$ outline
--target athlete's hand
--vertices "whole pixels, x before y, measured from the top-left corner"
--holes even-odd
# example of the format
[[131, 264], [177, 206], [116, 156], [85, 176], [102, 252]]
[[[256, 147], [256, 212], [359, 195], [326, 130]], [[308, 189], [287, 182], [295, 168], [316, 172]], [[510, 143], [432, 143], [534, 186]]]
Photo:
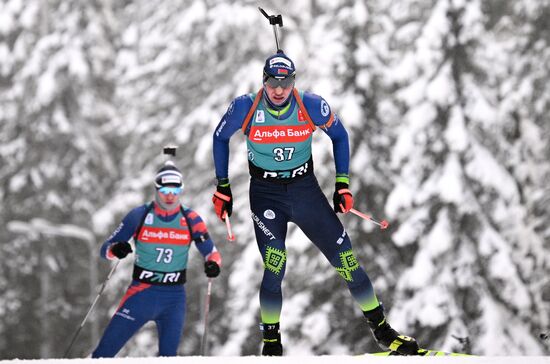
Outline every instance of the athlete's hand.
[[212, 278], [216, 277], [218, 276], [220, 272], [220, 268], [218, 264], [216, 262], [212, 261], [206, 261], [204, 265], [205, 269], [205, 273], [207, 277]]
[[335, 191], [333, 197], [334, 211], [338, 213], [346, 213], [350, 211], [353, 207], [354, 200], [351, 192], [347, 183], [340, 182], [336, 182], [335, 187]]
[[128, 254], [133, 252], [131, 246], [128, 242], [124, 241], [125, 242], [117, 242], [112, 244], [109, 249], [112, 254], [119, 259], [121, 259], [125, 258]]
[[221, 257], [220, 253], [217, 251], [213, 252], [207, 256], [207, 259], [204, 264], [204, 268], [206, 276], [210, 278], [213, 278], [218, 276], [220, 272], [220, 268], [222, 260]]
[[212, 201], [213, 202], [216, 214], [222, 221], [225, 221], [225, 215], [231, 216], [232, 211], [233, 200], [230, 185], [228, 182], [224, 184], [217, 183], [216, 192], [213, 194]]

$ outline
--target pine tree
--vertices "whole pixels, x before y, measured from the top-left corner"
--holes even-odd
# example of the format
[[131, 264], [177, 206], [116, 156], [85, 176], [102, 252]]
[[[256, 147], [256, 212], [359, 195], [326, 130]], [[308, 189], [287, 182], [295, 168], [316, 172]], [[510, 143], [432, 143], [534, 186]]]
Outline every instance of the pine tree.
[[[114, 92], [112, 68], [115, 50], [112, 43], [110, 26], [100, 2], [64, 1], [7, 1], [2, 12], [10, 21], [0, 44], [4, 54], [2, 92], [3, 108], [0, 137], [4, 149], [0, 179], [5, 192], [2, 196], [3, 217], [12, 231], [6, 231], [6, 225], [2, 224], [3, 233], [12, 243], [1, 247], [6, 264], [2, 266], [2, 274], [15, 284], [2, 283], [2, 301], [13, 302], [16, 313], [2, 311], [6, 318], [1, 330], [10, 335], [3, 335], [1, 352], [7, 357], [49, 357], [61, 355], [67, 342], [65, 333], [74, 330], [74, 319], [82, 314], [84, 306], [88, 305], [89, 290], [95, 287], [87, 270], [95, 270], [97, 248], [90, 241], [57, 234], [50, 229], [57, 225], [72, 224], [93, 236], [91, 220], [97, 206], [102, 204], [110, 183], [117, 174], [116, 164], [111, 155], [116, 155], [116, 136], [105, 132], [115, 126], [117, 117], [111, 98]], [[75, 292], [86, 302], [73, 301]], [[87, 274], [72, 274], [81, 271], [84, 266]]]
[[[321, 94], [344, 121], [351, 141], [351, 185], [358, 209], [391, 221], [385, 232], [351, 214], [340, 216], [353, 242], [355, 254], [370, 276], [395, 329], [417, 337], [422, 345], [449, 350], [469, 350], [477, 354], [548, 354], [536, 335], [548, 331], [550, 288], [548, 271], [550, 170], [548, 66], [548, 1], [446, 0], [393, 2], [352, 0], [297, 2], [284, 0], [265, 10], [283, 14], [282, 47], [298, 67], [297, 88]], [[247, 154], [242, 135], [233, 136], [229, 170], [236, 203], [232, 220], [238, 243], [225, 243], [225, 226], [216, 219], [211, 208], [213, 169], [210, 146], [213, 131], [232, 98], [259, 89], [264, 59], [276, 50], [271, 28], [254, 5], [246, 1], [153, 1], [5, 0], [0, 7], [0, 198], [0, 230], [7, 243], [0, 245], [0, 351], [5, 359], [61, 356], [109, 267], [97, 257], [100, 245], [128, 210], [152, 198], [151, 177], [164, 159], [159, 150], [169, 142], [180, 146], [176, 160], [185, 177], [184, 202], [201, 213], [225, 260], [221, 277], [215, 280], [210, 315], [210, 353], [217, 355], [257, 355], [260, 343], [258, 290], [263, 269], [249, 216]], [[288, 262], [282, 322], [288, 353], [326, 354], [377, 350], [359, 311], [334, 269], [303, 234], [291, 227], [287, 238]], [[72, 351], [73, 356], [86, 356], [94, 346], [130, 279], [131, 259], [124, 260]], [[205, 281], [200, 256], [192, 250], [187, 284], [188, 310], [180, 355], [199, 353]], [[328, 198], [333, 193], [334, 167], [330, 142], [319, 130], [314, 137], [315, 172]], [[148, 326], [122, 350], [121, 355], [154, 356], [157, 343], [153, 325]]]
[[453, 337], [470, 337], [472, 352], [484, 354], [542, 353], [541, 348], [526, 322], [535, 303], [521, 271], [523, 263], [517, 260], [515, 250], [521, 237], [509, 231], [518, 231], [525, 223], [514, 213], [522, 209], [520, 186], [508, 166], [509, 145], [500, 132], [501, 99], [494, 86], [510, 74], [497, 74], [494, 69], [505, 57], [505, 47], [493, 33], [486, 30], [488, 17], [481, 2], [436, 1], [430, 9], [421, 9], [421, 26], [413, 25], [412, 46], [403, 56], [406, 71], [396, 98], [405, 105], [404, 119], [394, 151], [393, 166], [398, 173], [394, 190], [389, 197], [387, 208], [401, 223], [393, 237], [396, 244], [407, 248], [412, 258], [411, 267], [405, 271], [397, 286], [398, 293], [396, 305], [405, 307], [396, 316], [398, 322], [414, 329], [421, 343], [460, 350]]

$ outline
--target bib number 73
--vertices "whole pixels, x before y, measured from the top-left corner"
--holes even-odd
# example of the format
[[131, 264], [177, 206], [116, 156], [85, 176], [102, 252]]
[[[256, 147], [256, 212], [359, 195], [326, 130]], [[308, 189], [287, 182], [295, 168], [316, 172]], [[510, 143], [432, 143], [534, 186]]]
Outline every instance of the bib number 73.
[[295, 149], [294, 147], [286, 147], [284, 148], [278, 147], [273, 149], [274, 157], [275, 161], [280, 162], [287, 160], [291, 160]]
[[159, 262], [169, 263], [172, 261], [173, 255], [173, 250], [169, 248], [156, 248], [155, 250], [157, 251], [158, 255], [156, 261], [156, 262], [161, 263]]

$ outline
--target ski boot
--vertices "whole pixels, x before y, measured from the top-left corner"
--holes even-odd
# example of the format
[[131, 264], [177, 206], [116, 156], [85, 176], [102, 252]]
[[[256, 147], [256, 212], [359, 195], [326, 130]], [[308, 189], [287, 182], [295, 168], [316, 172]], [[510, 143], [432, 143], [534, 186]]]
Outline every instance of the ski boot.
[[383, 310], [383, 306], [379, 305], [378, 307], [372, 310], [363, 312], [372, 331], [376, 339], [378, 344], [388, 349], [401, 355], [419, 355], [419, 346], [414, 338], [403, 335], [401, 335], [392, 328], [387, 322]]
[[261, 324], [260, 328], [263, 334], [263, 343], [262, 356], [282, 356], [283, 352], [283, 347], [281, 343], [281, 339], [279, 323], [273, 324]]

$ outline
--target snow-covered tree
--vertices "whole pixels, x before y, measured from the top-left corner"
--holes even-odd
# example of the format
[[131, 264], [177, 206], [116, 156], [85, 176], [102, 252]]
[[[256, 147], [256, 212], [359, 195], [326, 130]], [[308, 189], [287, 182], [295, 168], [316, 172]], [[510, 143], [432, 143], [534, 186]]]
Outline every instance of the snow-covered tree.
[[[93, 270], [97, 260], [97, 250], [89, 239], [76, 239], [70, 235], [50, 235], [46, 226], [72, 223], [92, 235], [91, 216], [102, 201], [110, 180], [120, 174], [117, 165], [116, 129], [117, 114], [112, 104], [114, 81], [113, 69], [115, 50], [112, 37], [112, 17], [100, 2], [66, 1], [7, 1], [2, 4], [0, 51], [2, 55], [2, 85], [0, 89], [2, 104], [0, 123], [2, 206], [2, 231], [7, 243], [1, 246], [3, 259], [2, 276], [9, 280], [2, 280], [1, 301], [9, 309], [0, 311], [2, 316], [2, 341], [1, 351], [7, 357], [47, 357], [63, 355], [59, 350], [67, 341], [66, 333], [75, 330], [74, 320], [88, 303], [89, 291], [94, 285], [89, 275], [72, 273]], [[21, 224], [9, 225], [9, 221], [28, 223], [25, 230]]]
[[395, 314], [399, 322], [413, 330], [422, 343], [458, 350], [461, 345], [455, 338], [470, 338], [471, 345], [465, 347], [481, 354], [543, 353], [543, 348], [538, 339], [538, 324], [531, 319], [534, 307], [537, 313], [542, 309], [541, 301], [535, 299], [528, 277], [536, 271], [526, 272], [536, 261], [527, 263], [517, 255], [519, 246], [527, 243], [530, 247], [525, 250], [541, 252], [540, 238], [533, 236], [526, 242], [521, 181], [517, 180], [510, 165], [510, 151], [517, 139], [511, 143], [506, 137], [508, 106], [498, 86], [514, 76], [509, 67], [500, 67], [507, 57], [506, 50], [522, 48], [516, 43], [505, 43], [499, 34], [489, 27], [489, 17], [480, 1], [441, 0], [433, 2], [429, 8], [418, 7], [418, 17], [395, 36], [405, 49], [393, 76], [397, 85], [396, 98], [403, 106], [402, 124], [397, 127], [398, 139], [393, 151], [392, 167], [396, 172], [395, 187], [388, 199], [386, 207], [389, 214], [400, 220], [400, 226], [393, 236], [395, 244], [409, 250], [410, 267], [403, 272], [397, 286], [397, 305], [404, 308]]
[[[178, 2], [135, 0], [4, 0], [0, 5], [0, 185], [2, 252], [0, 271], [0, 352], [5, 359], [61, 356], [110, 267], [98, 259], [99, 246], [130, 209], [152, 198], [152, 175], [165, 159], [160, 152], [166, 143], [180, 146], [175, 160], [185, 176], [184, 202], [202, 214], [224, 258], [221, 276], [214, 281], [209, 330], [210, 353], [217, 355], [257, 355], [260, 347], [258, 288], [263, 270], [249, 214], [247, 156], [243, 135], [235, 135], [231, 141], [230, 175], [235, 203], [232, 221], [237, 243], [225, 242], [225, 226], [215, 218], [210, 200], [213, 190], [212, 133], [233, 97], [259, 90], [264, 59], [276, 50], [271, 27], [256, 6], [284, 16], [280, 45], [297, 65], [297, 87], [323, 96], [344, 122], [351, 140], [351, 186], [358, 209], [391, 222], [386, 231], [351, 214], [340, 217], [352, 239], [357, 258], [369, 274], [394, 326], [426, 346], [484, 354], [533, 354], [549, 353], [537, 340], [537, 333], [548, 330], [550, 215], [550, 139], [548, 73], [550, 54], [548, 43], [549, 0], [410, 0], [398, 2], [357, 0], [261, 1], [186, 0]], [[291, 227], [287, 236], [288, 264], [283, 290], [283, 341], [287, 354], [340, 354], [377, 350], [361, 313], [334, 269], [299, 230]], [[130, 279], [131, 259], [125, 259], [73, 348], [73, 357], [90, 354]], [[199, 254], [190, 257], [187, 287], [187, 319], [179, 354], [198, 354], [202, 332], [202, 309], [206, 285]], [[320, 130], [315, 134], [313, 152], [316, 174], [328, 198], [334, 189], [334, 165], [330, 140]], [[120, 355], [156, 356], [156, 332], [150, 324], [128, 343]]]

